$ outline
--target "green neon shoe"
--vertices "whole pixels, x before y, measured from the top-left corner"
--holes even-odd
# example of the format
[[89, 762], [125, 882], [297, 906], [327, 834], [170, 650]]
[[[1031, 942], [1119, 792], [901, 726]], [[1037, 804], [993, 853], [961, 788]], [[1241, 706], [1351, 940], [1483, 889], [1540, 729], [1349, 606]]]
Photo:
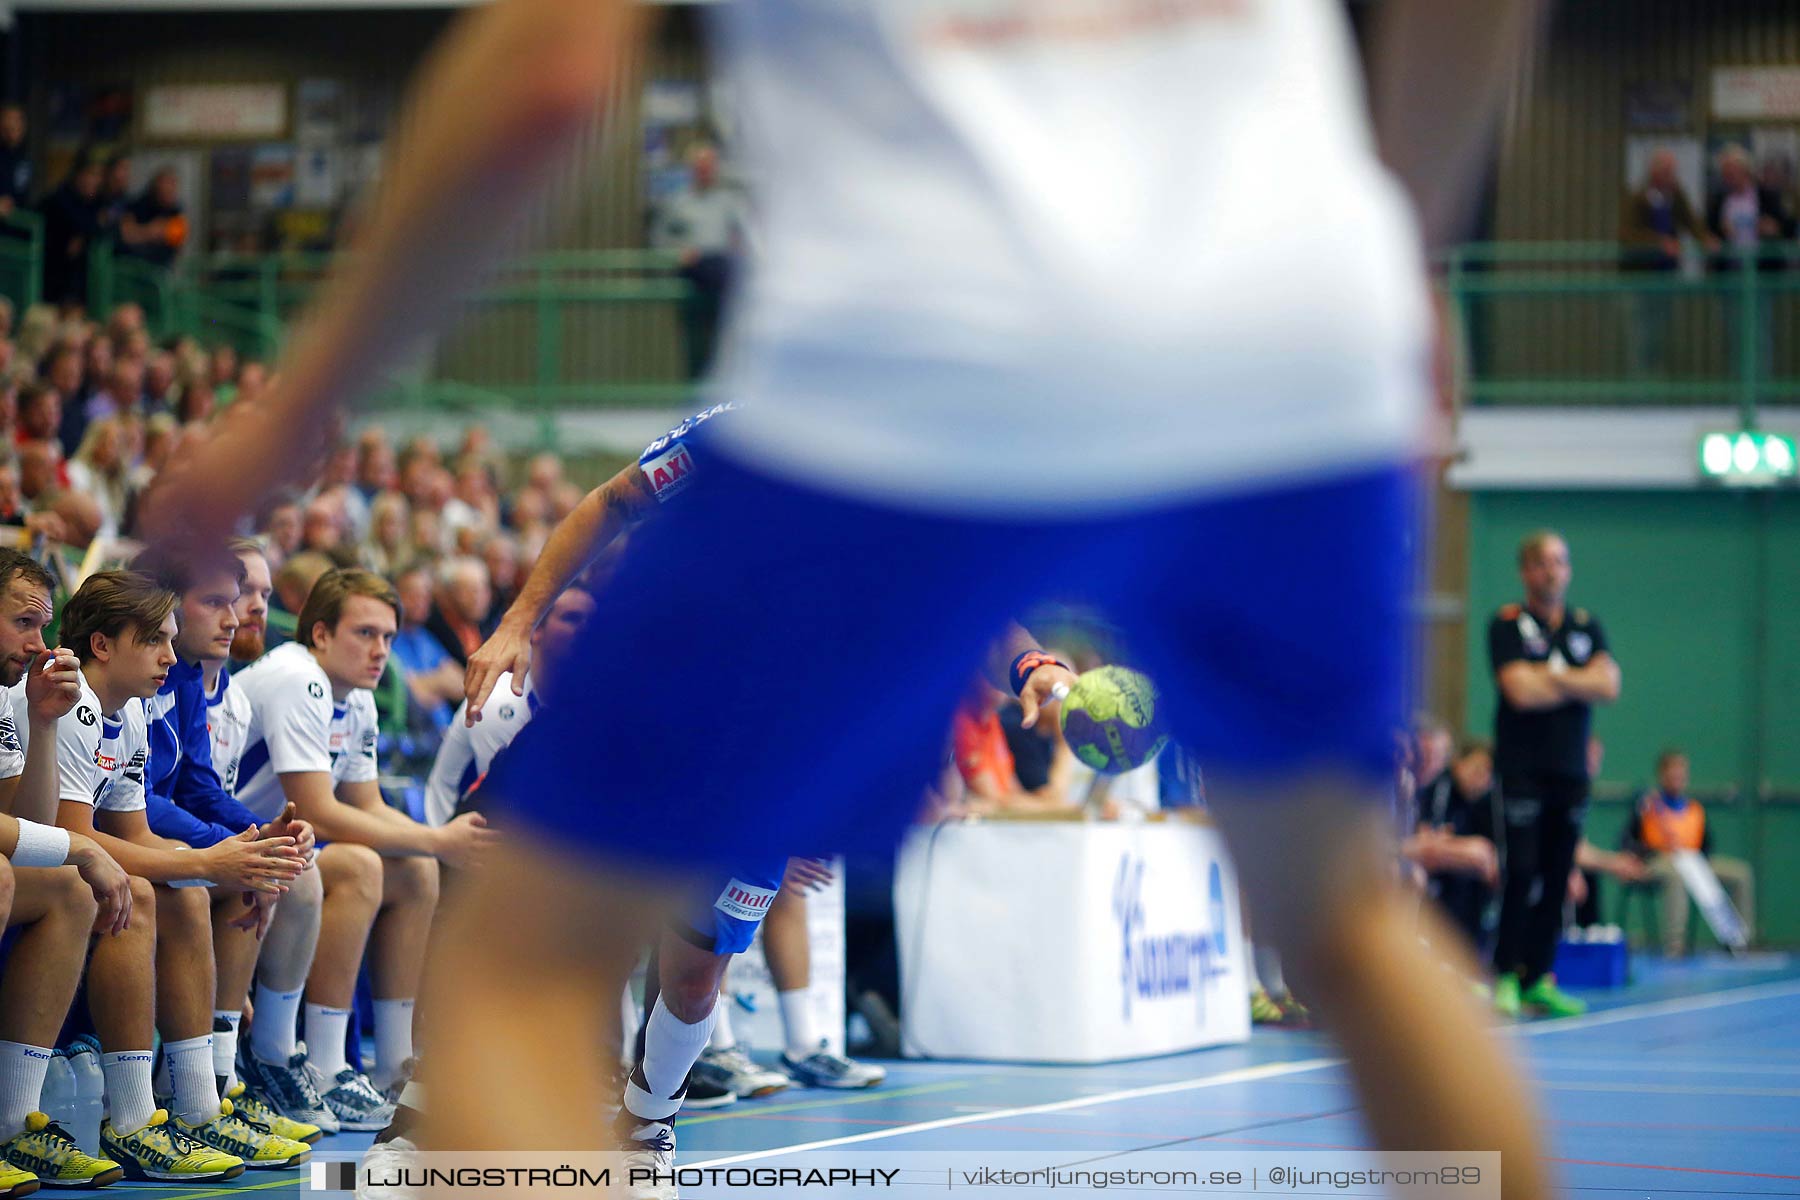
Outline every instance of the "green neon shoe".
[[1554, 975], [1545, 974], [1523, 993], [1522, 1000], [1525, 1005], [1551, 1018], [1563, 1018], [1584, 1015], [1588, 1010], [1588, 1003], [1563, 991], [1557, 986]]
[[1493, 993], [1493, 1003], [1496, 1013], [1508, 1019], [1516, 1019], [1522, 1014], [1522, 1001], [1519, 977], [1513, 973], [1503, 973], [1496, 980]]

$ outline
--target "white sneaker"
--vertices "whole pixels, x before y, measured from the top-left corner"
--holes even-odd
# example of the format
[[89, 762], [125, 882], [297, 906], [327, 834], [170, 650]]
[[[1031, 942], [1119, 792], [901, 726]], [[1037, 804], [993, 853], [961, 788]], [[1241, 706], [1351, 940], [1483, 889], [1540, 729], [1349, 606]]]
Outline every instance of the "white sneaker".
[[356, 1200], [413, 1200], [414, 1191], [402, 1184], [383, 1182], [398, 1179], [400, 1173], [417, 1164], [418, 1149], [415, 1144], [402, 1136], [371, 1145], [363, 1157], [355, 1192]]
[[877, 1086], [885, 1080], [886, 1072], [884, 1068], [827, 1052], [825, 1041], [821, 1041], [818, 1050], [802, 1059], [784, 1052], [781, 1059], [782, 1066], [801, 1086], [837, 1089], [859, 1089]]
[[762, 1097], [790, 1087], [793, 1081], [781, 1072], [762, 1067], [752, 1060], [744, 1047], [740, 1045], [721, 1050], [708, 1049], [701, 1054], [693, 1073], [700, 1078], [730, 1091], [740, 1098]]
[[[640, 1121], [621, 1113], [624, 1153], [621, 1168], [627, 1196], [632, 1200], [678, 1200], [678, 1191], [673, 1176], [675, 1165], [675, 1142], [673, 1124], [668, 1121]], [[654, 1173], [659, 1177], [633, 1181], [634, 1172]]]

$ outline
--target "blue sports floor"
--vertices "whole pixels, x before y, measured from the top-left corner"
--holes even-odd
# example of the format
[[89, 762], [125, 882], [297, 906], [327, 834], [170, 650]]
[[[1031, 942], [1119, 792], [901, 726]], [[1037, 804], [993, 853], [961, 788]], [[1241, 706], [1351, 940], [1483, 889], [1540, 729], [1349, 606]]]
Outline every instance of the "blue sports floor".
[[[1571, 1198], [1800, 1196], [1800, 961], [1764, 955], [1743, 963], [1715, 958], [1676, 965], [1640, 960], [1631, 987], [1589, 995], [1595, 1010], [1581, 1019], [1527, 1024], [1515, 1030], [1549, 1121], [1556, 1170]], [[1087, 1068], [1005, 1066], [965, 1063], [893, 1063], [884, 1087], [850, 1094], [792, 1091], [680, 1120], [677, 1132], [682, 1160], [806, 1166], [801, 1150], [845, 1145], [885, 1151], [1056, 1150], [1074, 1162], [1129, 1166], [1133, 1153], [1199, 1145], [1240, 1150], [1361, 1148], [1369, 1143], [1329, 1041], [1317, 1033], [1260, 1029], [1249, 1044], [1160, 1059]], [[113, 1196], [153, 1192], [159, 1200], [207, 1200], [256, 1190], [278, 1195], [303, 1187], [295, 1172], [259, 1174], [206, 1190], [125, 1183], [106, 1190]], [[321, 1160], [356, 1158], [369, 1135], [327, 1137], [314, 1156]], [[687, 1188], [688, 1200], [728, 1195], [722, 1188]]]

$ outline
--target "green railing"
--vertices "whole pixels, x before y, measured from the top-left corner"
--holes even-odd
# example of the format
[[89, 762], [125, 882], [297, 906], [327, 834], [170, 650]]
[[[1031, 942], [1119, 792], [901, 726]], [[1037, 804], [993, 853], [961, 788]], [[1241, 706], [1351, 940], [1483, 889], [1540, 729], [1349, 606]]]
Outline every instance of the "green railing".
[[43, 219], [35, 213], [19, 209], [0, 221], [0, 292], [12, 302], [16, 313], [21, 314], [41, 299], [45, 242]]
[[1759, 405], [1800, 405], [1800, 247], [1779, 245], [1708, 262], [1703, 270], [1657, 270], [1655, 257], [1623, 250], [1617, 243], [1495, 243], [1464, 246], [1444, 257], [1445, 285], [1460, 323], [1469, 401], [1478, 405], [1734, 405], [1751, 417]]

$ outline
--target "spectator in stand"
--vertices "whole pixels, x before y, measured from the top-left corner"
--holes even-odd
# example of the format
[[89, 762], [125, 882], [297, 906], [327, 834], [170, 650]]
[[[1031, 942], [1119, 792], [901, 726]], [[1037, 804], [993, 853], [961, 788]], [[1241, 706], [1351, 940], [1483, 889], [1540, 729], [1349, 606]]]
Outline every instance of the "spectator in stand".
[[257, 531], [264, 542], [272, 567], [278, 570], [283, 562], [301, 550], [303, 534], [303, 519], [299, 502], [290, 495], [282, 494], [275, 497], [264, 507], [256, 522]]
[[441, 552], [444, 537], [440, 514], [434, 510], [414, 508], [411, 517], [412, 540], [415, 550], [421, 558], [433, 558]]
[[265, 391], [268, 380], [268, 369], [261, 361], [249, 360], [244, 363], [239, 370], [237, 380], [231, 395], [227, 397], [221, 392], [218, 397], [221, 404], [254, 401]]
[[556, 485], [550, 494], [549, 517], [553, 524], [562, 522], [580, 503], [586, 494], [581, 486], [569, 480], [564, 480]]
[[355, 487], [365, 502], [372, 507], [378, 495], [396, 488], [399, 479], [394, 450], [384, 430], [376, 426], [365, 429], [357, 440], [357, 455]]
[[46, 304], [38, 304], [28, 308], [19, 324], [15, 341], [16, 356], [24, 362], [35, 366], [49, 351], [57, 339], [61, 322], [56, 308]]
[[54, 466], [54, 476], [57, 486], [68, 486], [68, 477], [62, 465], [62, 448], [57, 438], [61, 415], [60, 398], [56, 390], [46, 385], [34, 385], [22, 395], [15, 439], [21, 450], [30, 444], [45, 448]]
[[682, 309], [684, 340], [689, 378], [704, 376], [714, 356], [722, 315], [744, 247], [744, 202], [737, 190], [721, 186], [719, 155], [713, 146], [702, 144], [692, 147], [688, 156], [690, 183], [667, 199], [657, 211], [651, 234], [652, 246], [677, 253], [680, 273], [692, 290]]
[[371, 527], [369, 536], [362, 546], [362, 563], [367, 569], [398, 582], [399, 575], [412, 566], [418, 557], [417, 550], [411, 539], [412, 527], [410, 506], [403, 494], [388, 490], [376, 496], [371, 506]]
[[293, 639], [298, 615], [317, 580], [335, 568], [330, 557], [310, 551], [300, 551], [287, 558], [274, 573], [271, 603], [266, 617], [265, 640], [268, 649]]
[[19, 477], [20, 489], [26, 500], [33, 505], [44, 505], [64, 486], [58, 479], [60, 458], [53, 443], [42, 440], [25, 442], [18, 450]]
[[126, 346], [135, 335], [146, 333], [145, 315], [141, 305], [131, 301], [125, 301], [116, 304], [107, 317], [106, 330], [117, 346]]
[[317, 494], [333, 496], [343, 521], [343, 534], [352, 542], [359, 542], [366, 536], [369, 523], [368, 502], [356, 487], [359, 458], [357, 445], [343, 440], [337, 444], [326, 460], [317, 485]]
[[179, 389], [175, 411], [179, 423], [184, 426], [202, 426], [213, 416], [215, 397], [211, 383], [203, 373], [190, 373]]
[[[88, 494], [68, 488], [55, 494], [49, 504], [49, 512], [59, 518], [63, 527], [62, 542], [70, 547], [85, 547], [100, 535], [102, 513], [96, 500]], [[76, 585], [70, 581], [71, 590]]]
[[[1679, 182], [1677, 160], [1671, 149], [1656, 149], [1649, 161], [1644, 182], [1626, 195], [1621, 211], [1620, 232], [1624, 269], [1672, 274], [1679, 270], [1681, 257], [1680, 235], [1684, 232], [1701, 242], [1711, 254], [1719, 244], [1706, 228]], [[1669, 296], [1661, 293], [1649, 292], [1632, 295], [1629, 319], [1631, 369], [1638, 375], [1660, 373], [1663, 368], [1671, 313]]]
[[59, 418], [57, 437], [61, 441], [61, 431], [71, 410], [78, 410], [84, 371], [82, 351], [70, 342], [64, 341], [57, 344], [46, 357], [40, 368], [40, 376], [45, 383], [56, 391], [59, 398], [58, 412]]
[[121, 152], [113, 155], [105, 163], [99, 197], [100, 221], [104, 236], [116, 243], [119, 237], [121, 224], [131, 202], [131, 186], [132, 164], [129, 155]]
[[221, 390], [235, 385], [239, 366], [239, 361], [236, 349], [228, 343], [223, 343], [214, 347], [209, 357], [209, 381], [216, 395]]
[[1673, 855], [1681, 850], [1703, 854], [1741, 916], [1747, 939], [1754, 940], [1754, 871], [1744, 859], [1712, 854], [1712, 836], [1703, 805], [1689, 796], [1690, 764], [1687, 755], [1676, 748], [1663, 751], [1656, 763], [1657, 786], [1642, 796], [1624, 836], [1624, 848], [1643, 861], [1661, 896], [1659, 926], [1665, 956], [1673, 958], [1685, 954], [1690, 902], [1686, 886], [1675, 867]]
[[482, 557], [489, 574], [497, 610], [503, 613], [509, 608], [516, 597], [522, 580], [520, 551], [517, 539], [504, 530], [498, 530], [488, 538], [482, 549]]
[[62, 183], [44, 201], [42, 211], [45, 224], [45, 267], [44, 296], [51, 304], [86, 303], [88, 253], [101, 231], [99, 216], [100, 165], [90, 160], [84, 160], [77, 163]]
[[27, 121], [23, 106], [17, 103], [0, 104], [0, 218], [6, 218], [27, 207], [32, 186], [33, 168], [26, 143]]
[[147, 412], [173, 412], [178, 369], [177, 360], [173, 354], [165, 350], [151, 352], [146, 361], [144, 372], [144, 390], [143, 403]]
[[[1749, 153], [1741, 146], [1730, 145], [1721, 152], [1717, 165], [1719, 186], [1708, 203], [1707, 226], [1723, 249], [1715, 261], [1721, 271], [1735, 271], [1751, 260], [1759, 271], [1781, 270], [1786, 261], [1780, 252], [1761, 253], [1762, 247], [1793, 238], [1792, 220], [1784, 221], [1783, 198], [1759, 186]], [[1747, 310], [1744, 299], [1733, 290], [1725, 295], [1734, 346], [1740, 322], [1751, 321], [1755, 327], [1758, 376], [1763, 376], [1773, 363], [1775, 335], [1772, 304], [1766, 301], [1757, 305], [1754, 311]]]
[[70, 486], [94, 499], [100, 511], [100, 535], [107, 538], [117, 538], [123, 528], [129, 495], [127, 465], [123, 453], [121, 420], [108, 415], [90, 424], [74, 457], [68, 465]]
[[164, 168], [156, 172], [138, 198], [129, 205], [119, 220], [119, 252], [162, 268], [170, 268], [185, 244], [188, 232], [187, 222], [179, 197], [179, 181], [173, 169]]
[[534, 562], [542, 551], [551, 531], [551, 526], [548, 520], [549, 503], [546, 494], [528, 486], [518, 490], [510, 500], [508, 525], [517, 533], [522, 561]]
[[15, 313], [14, 305], [8, 297], [0, 296], [0, 338], [11, 338], [14, 331]]
[[459, 556], [447, 560], [440, 566], [435, 611], [426, 626], [460, 667], [466, 667], [469, 658], [497, 627], [499, 614], [494, 608], [492, 586], [485, 563], [475, 557]]
[[131, 386], [131, 372], [136, 371], [135, 364], [115, 358], [110, 338], [102, 336], [90, 341], [86, 350], [80, 384], [73, 394], [63, 393], [63, 412], [59, 439], [65, 447], [80, 446], [89, 423], [101, 417], [114, 415], [132, 406], [135, 396], [122, 405], [116, 399], [120, 382], [115, 376], [121, 370], [127, 372], [124, 382], [127, 388]]
[[346, 539], [345, 521], [340, 491], [335, 490], [316, 496], [305, 507], [302, 524], [301, 544], [307, 550], [324, 554], [335, 562]]
[[434, 603], [432, 573], [428, 567], [421, 565], [402, 570], [394, 581], [401, 600], [401, 623], [391, 651], [402, 669], [413, 704], [435, 733], [442, 735], [464, 695], [464, 670], [447, 652], [439, 639], [427, 627], [433, 616]]
[[134, 497], [145, 489], [166, 464], [175, 444], [178, 427], [170, 413], [155, 413], [142, 421], [142, 449], [129, 473], [130, 488]]

